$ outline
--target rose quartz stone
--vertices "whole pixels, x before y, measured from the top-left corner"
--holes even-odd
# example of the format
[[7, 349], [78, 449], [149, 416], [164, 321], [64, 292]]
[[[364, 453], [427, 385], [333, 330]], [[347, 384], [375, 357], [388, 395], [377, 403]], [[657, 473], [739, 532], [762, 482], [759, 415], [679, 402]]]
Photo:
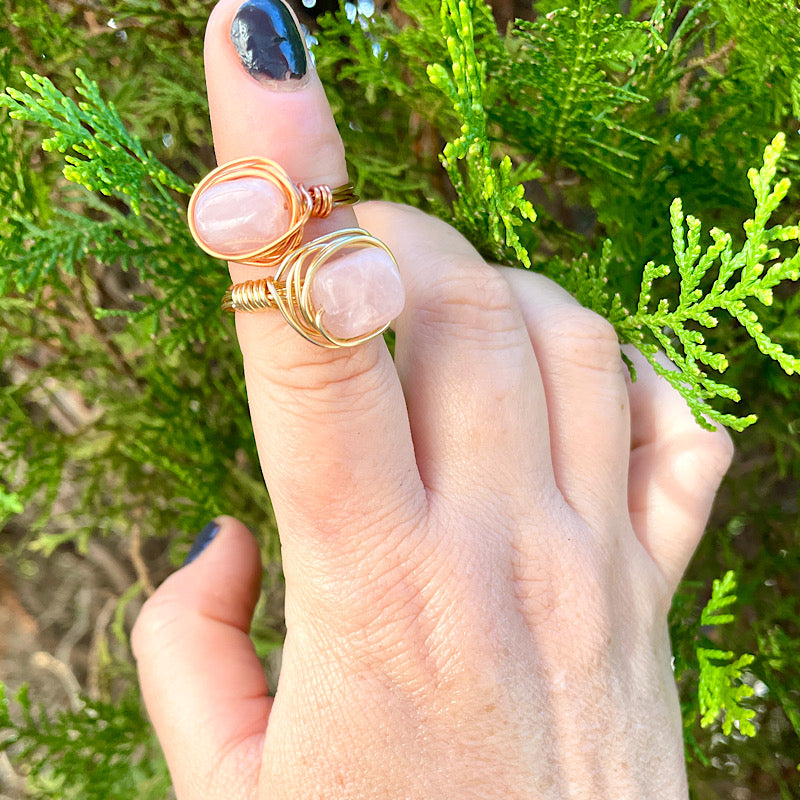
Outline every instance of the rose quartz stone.
[[281, 191], [271, 182], [257, 178], [241, 178], [212, 185], [198, 197], [194, 211], [194, 220], [196, 231], [203, 242], [212, 249], [230, 256], [237, 256], [257, 250], [275, 240], [288, 229], [290, 217], [286, 199]]
[[394, 261], [389, 255], [379, 248], [370, 247], [349, 250], [325, 263], [313, 277], [310, 291], [312, 303], [317, 310], [323, 309], [322, 325], [333, 336], [345, 339], [355, 338], [382, 328], [399, 315], [403, 308], [405, 300], [404, 289]]

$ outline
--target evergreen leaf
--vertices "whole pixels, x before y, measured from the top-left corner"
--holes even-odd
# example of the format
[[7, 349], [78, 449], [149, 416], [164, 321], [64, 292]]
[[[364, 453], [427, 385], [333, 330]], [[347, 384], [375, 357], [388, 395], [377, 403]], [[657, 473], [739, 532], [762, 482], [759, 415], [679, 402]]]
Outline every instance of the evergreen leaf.
[[189, 194], [192, 188], [144, 150], [139, 140], [129, 134], [114, 106], [101, 98], [97, 84], [79, 69], [75, 71], [79, 82], [75, 89], [86, 101], [78, 104], [59, 91], [47, 77], [23, 73], [23, 79], [33, 95], [9, 88], [0, 97], [0, 106], [8, 107], [13, 118], [35, 122], [53, 130], [54, 134], [43, 141], [42, 148], [65, 155], [64, 175], [69, 180], [106, 195], [126, 198], [135, 214], [139, 214], [144, 192], [150, 201], [159, 205], [173, 203], [167, 190]]
[[166, 764], [140, 703], [138, 691], [130, 690], [115, 703], [80, 698], [75, 701], [72, 708], [53, 714], [32, 705], [27, 686], [23, 686], [15, 698], [22, 723], [12, 722], [4, 685], [0, 681], [0, 730], [12, 728], [12, 735], [0, 741], [0, 750], [12, 747], [16, 757], [25, 764], [25, 776], [30, 790], [36, 796], [56, 796], [65, 800], [112, 800], [119, 799], [156, 800], [163, 797], [170, 785]]
[[[651, 310], [653, 282], [671, 273], [669, 265], [650, 262], [644, 267], [636, 313], [616, 324], [623, 340], [637, 345], [659, 374], [663, 375], [685, 398], [699, 424], [710, 429], [715, 423], [741, 430], [756, 421], [754, 414], [739, 416], [720, 412], [709, 403], [716, 397], [738, 402], [739, 394], [733, 388], [711, 378], [704, 366], [723, 374], [729, 363], [724, 354], [709, 351], [701, 330], [715, 328], [719, 322], [715, 312], [724, 311], [744, 329], [760, 351], [778, 363], [785, 373], [792, 374], [800, 369], [800, 358], [789, 353], [764, 330], [758, 314], [747, 302], [753, 299], [764, 306], [771, 305], [773, 289], [785, 282], [798, 280], [800, 276], [800, 249], [782, 260], [780, 250], [774, 243], [798, 242], [797, 226], [765, 226], [789, 188], [785, 180], [774, 183], [779, 158], [785, 146], [785, 137], [779, 133], [765, 151], [762, 169], [749, 171], [749, 177], [756, 203], [754, 217], [743, 224], [746, 240], [739, 253], [733, 253], [731, 235], [716, 228], [711, 230], [712, 243], [703, 251], [701, 245], [701, 222], [690, 215], [685, 217], [680, 199], [673, 200], [670, 213], [674, 258], [680, 278], [679, 296], [674, 305], [665, 297]], [[641, 333], [660, 344], [678, 371], [666, 370], [656, 359], [656, 348], [642, 347]], [[702, 284], [714, 264], [718, 265], [716, 279], [705, 289]], [[740, 277], [733, 281], [737, 269]]]
[[[524, 187], [514, 179], [515, 169], [508, 154], [495, 165], [487, 132], [487, 114], [483, 103], [486, 90], [486, 63], [477, 59], [473, 23], [474, 4], [465, 0], [442, 0], [441, 15], [441, 29], [450, 60], [448, 67], [438, 62], [428, 66], [428, 79], [450, 100], [460, 123], [460, 135], [446, 144], [440, 159], [458, 195], [453, 207], [457, 227], [464, 231], [477, 247], [498, 260], [507, 260], [506, 247], [527, 267], [531, 265], [530, 257], [516, 230], [525, 220], [536, 221], [536, 211], [524, 195]], [[532, 164], [522, 167], [529, 177], [537, 174]]]
[[[518, 21], [512, 32], [512, 59], [505, 76], [518, 100], [505, 114], [504, 126], [519, 144], [528, 146], [533, 133], [541, 162], [558, 161], [582, 173], [602, 171], [630, 178], [630, 162], [637, 161], [638, 155], [625, 145], [636, 142], [655, 143], [645, 132], [631, 127], [627, 119], [629, 107], [647, 102], [647, 97], [634, 90], [628, 76], [638, 66], [633, 51], [656, 51], [666, 46], [658, 33], [660, 11], [656, 7], [653, 17], [639, 21], [623, 14], [608, 12], [603, 0], [578, 0], [554, 9], [533, 21]], [[613, 155], [613, 160], [602, 159], [601, 152]]]
[[[755, 736], [756, 728], [752, 721], [756, 714], [756, 710], [742, 704], [754, 695], [753, 687], [744, 681], [749, 666], [754, 662], [755, 656], [748, 654], [737, 656], [731, 651], [711, 646], [705, 638], [694, 646], [698, 675], [698, 697], [701, 727], [707, 727], [719, 719], [724, 735], [729, 735], [735, 727], [743, 736]], [[737, 578], [734, 571], [728, 571], [722, 578], [714, 580], [711, 596], [700, 614], [699, 627], [706, 628], [734, 623], [736, 617], [730, 612], [736, 601]]]

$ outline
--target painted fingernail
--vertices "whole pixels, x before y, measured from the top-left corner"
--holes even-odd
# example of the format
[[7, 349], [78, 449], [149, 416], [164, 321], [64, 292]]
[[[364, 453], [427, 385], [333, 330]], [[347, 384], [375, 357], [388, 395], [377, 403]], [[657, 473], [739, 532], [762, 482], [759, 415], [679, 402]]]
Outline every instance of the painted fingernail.
[[322, 312], [322, 324], [331, 335], [345, 339], [356, 338], [384, 327], [397, 317], [403, 309], [405, 300], [404, 288], [393, 258], [382, 250], [370, 248], [346, 253], [327, 262], [313, 278], [310, 291], [314, 307]]
[[231, 27], [231, 39], [243, 66], [252, 77], [275, 88], [277, 83], [281, 88], [298, 88], [304, 84], [308, 69], [308, 59], [302, 35], [292, 12], [281, 0], [248, 0], [237, 11]]
[[216, 536], [220, 529], [220, 525], [215, 521], [212, 520], [200, 531], [184, 561], [182, 566], [186, 566], [192, 562], [203, 552]]

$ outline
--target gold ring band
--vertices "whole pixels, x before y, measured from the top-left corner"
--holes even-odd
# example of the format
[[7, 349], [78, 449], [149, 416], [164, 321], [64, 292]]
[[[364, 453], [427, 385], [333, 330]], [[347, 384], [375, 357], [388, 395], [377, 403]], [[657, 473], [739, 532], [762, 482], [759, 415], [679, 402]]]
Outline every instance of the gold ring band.
[[[230, 162], [213, 170], [198, 183], [190, 199], [188, 210], [188, 222], [193, 238], [203, 250], [214, 257], [260, 267], [271, 267], [280, 263], [302, 240], [304, 226], [310, 217], [325, 217], [337, 206], [356, 204], [359, 199], [351, 182], [335, 188], [323, 184], [307, 187], [293, 182], [283, 168], [275, 162], [262, 157], [247, 157]], [[206, 189], [219, 184], [244, 178], [255, 178], [267, 181], [277, 187], [286, 199], [286, 206], [289, 212], [289, 225], [287, 230], [277, 238], [243, 254], [230, 254], [211, 246], [204, 241], [198, 231], [195, 220], [195, 215], [198, 199]]]
[[347, 228], [319, 237], [286, 255], [273, 276], [232, 285], [223, 295], [222, 308], [230, 312], [254, 312], [277, 309], [292, 328], [309, 341], [327, 348], [355, 346], [381, 334], [389, 327], [388, 323], [377, 329], [356, 337], [343, 339], [332, 334], [324, 326], [324, 308], [315, 308], [311, 289], [314, 275], [325, 263], [346, 248], [359, 248], [374, 247], [382, 249], [394, 261], [392, 254], [385, 244], [361, 228]]

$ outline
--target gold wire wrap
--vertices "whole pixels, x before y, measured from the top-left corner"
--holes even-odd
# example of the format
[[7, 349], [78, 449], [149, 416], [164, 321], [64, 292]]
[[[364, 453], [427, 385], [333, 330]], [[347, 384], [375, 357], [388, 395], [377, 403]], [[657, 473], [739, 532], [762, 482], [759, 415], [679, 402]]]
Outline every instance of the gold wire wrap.
[[[310, 217], [326, 217], [336, 206], [356, 204], [359, 200], [352, 184], [348, 183], [333, 189], [326, 185], [313, 185], [307, 189], [301, 184], [295, 184], [282, 167], [275, 162], [262, 157], [249, 157], [232, 161], [217, 168], [204, 177], [195, 188], [188, 205], [188, 223], [193, 238], [204, 251], [217, 258], [260, 267], [271, 267], [276, 265], [301, 243], [305, 224]], [[289, 229], [276, 239], [250, 252], [239, 255], [233, 255], [212, 248], [201, 239], [195, 224], [195, 212], [197, 201], [203, 191], [217, 184], [244, 178], [256, 178], [268, 181], [277, 187], [285, 197], [290, 217]]]
[[327, 348], [355, 346], [383, 333], [388, 327], [388, 323], [380, 328], [357, 337], [344, 339], [335, 336], [326, 330], [323, 323], [324, 308], [314, 308], [311, 296], [311, 287], [315, 273], [330, 259], [346, 248], [376, 247], [382, 249], [394, 261], [393, 255], [385, 244], [361, 228], [347, 228], [319, 237], [287, 255], [283, 260], [274, 276], [248, 281], [231, 286], [223, 295], [222, 310], [233, 312], [253, 312], [275, 309], [279, 310], [291, 327], [307, 340]]

